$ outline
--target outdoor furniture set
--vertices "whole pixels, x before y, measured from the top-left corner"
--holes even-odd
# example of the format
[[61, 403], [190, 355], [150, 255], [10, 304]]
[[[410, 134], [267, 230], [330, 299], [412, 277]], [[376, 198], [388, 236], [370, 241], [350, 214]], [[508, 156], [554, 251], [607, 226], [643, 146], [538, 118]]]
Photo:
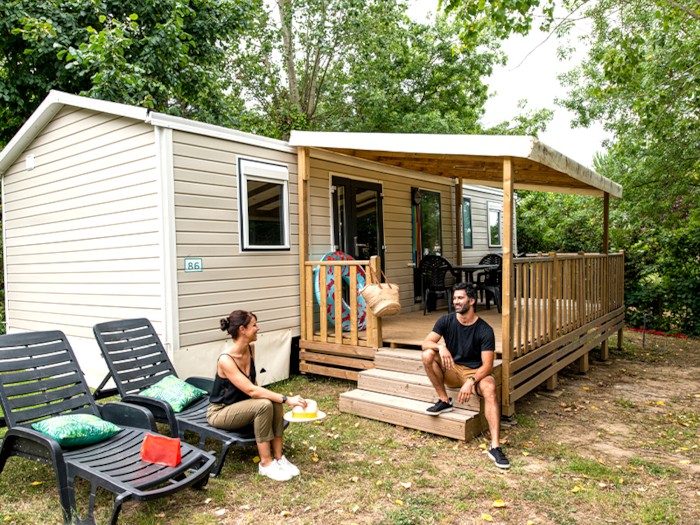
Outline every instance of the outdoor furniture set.
[[[502, 258], [501, 254], [487, 254], [478, 264], [452, 265], [446, 258], [434, 255], [425, 256], [420, 263], [420, 269], [423, 277], [424, 293], [424, 315], [428, 308], [428, 299], [430, 295], [446, 294], [448, 313], [452, 312], [450, 287], [445, 284], [445, 277], [449, 271], [458, 281], [462, 283], [462, 272], [466, 277], [465, 281], [480, 293], [481, 301], [485, 300], [487, 309], [490, 309], [490, 300], [492, 296], [499, 313], [501, 312], [501, 294]], [[474, 272], [478, 272], [475, 280]]]
[[[93, 396], [90, 391], [66, 336], [60, 331], [33, 332], [0, 336], [0, 401], [8, 429], [0, 446], [0, 473], [10, 457], [16, 456], [54, 466], [64, 523], [94, 524], [94, 506], [97, 489], [101, 487], [117, 495], [109, 524], [116, 524], [122, 504], [129, 499], [142, 502], [168, 496], [188, 487], [203, 489], [209, 478], [219, 474], [229, 448], [234, 445], [249, 446], [256, 444], [252, 426], [235, 431], [222, 431], [207, 424], [206, 415], [213, 379], [197, 377], [188, 378], [185, 382], [207, 393], [177, 414], [168, 402], [140, 395], [168, 376], [178, 376], [157, 334], [147, 318], [97, 324], [93, 330], [110, 372]], [[104, 426], [117, 425], [116, 433], [100, 441], [89, 444], [62, 445], [53, 437], [34, 429], [32, 425], [47, 427], [67, 419], [85, 419], [83, 415], [96, 416]], [[181, 462], [174, 467], [143, 461], [141, 455], [142, 444], [148, 432], [157, 433], [156, 422], [168, 424], [172, 437], [180, 437]], [[91, 482], [89, 507], [86, 519], [79, 519], [73, 483], [77, 476]], [[99, 405], [94, 400], [111, 377], [122, 400]], [[220, 441], [223, 446], [217, 462], [214, 453], [202, 451], [207, 437]], [[200, 434], [199, 448], [188, 444], [183, 440], [186, 429]], [[66, 415], [79, 417], [50, 419]]]

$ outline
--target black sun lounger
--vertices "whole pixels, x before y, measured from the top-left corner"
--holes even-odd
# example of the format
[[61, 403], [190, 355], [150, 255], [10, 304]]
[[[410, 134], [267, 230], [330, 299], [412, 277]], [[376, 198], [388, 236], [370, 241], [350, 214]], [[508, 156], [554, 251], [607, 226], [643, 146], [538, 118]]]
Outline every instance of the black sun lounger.
[[[157, 422], [169, 424], [172, 437], [178, 436], [182, 439], [186, 430], [197, 433], [200, 437], [200, 448], [204, 447], [205, 439], [209, 437], [222, 442], [222, 449], [217, 463], [211, 474], [216, 477], [220, 472], [230, 446], [251, 446], [256, 444], [252, 424], [235, 431], [220, 430], [208, 424], [206, 416], [209, 400], [208, 395], [196, 401], [177, 414], [167, 402], [139, 395], [143, 391], [169, 375], [178, 376], [156, 332], [148, 319], [131, 319], [98, 324], [94, 326], [93, 331], [110, 371], [101, 386], [105, 385], [110, 378], [114, 381], [122, 401], [149, 409], [153, 414]], [[213, 387], [214, 379], [191, 376], [187, 382], [210, 393]]]
[[[95, 524], [93, 512], [97, 489], [101, 487], [117, 495], [109, 524], [116, 524], [122, 504], [127, 500], [146, 501], [171, 495], [187, 487], [204, 488], [216, 460], [213, 456], [185, 443], [181, 447], [182, 461], [177, 467], [169, 467], [141, 461], [140, 450], [146, 431], [158, 432], [151, 413], [139, 407], [122, 403], [109, 403], [99, 408], [89, 390], [66, 336], [60, 331], [0, 335], [0, 401], [9, 428], [0, 447], [0, 473], [10, 457], [17, 456], [54, 466], [64, 523]], [[62, 448], [54, 439], [31, 428], [36, 420], [65, 414], [88, 414], [98, 416], [124, 429], [110, 438], [92, 445]], [[90, 500], [87, 519], [79, 519], [74, 490], [76, 476], [91, 482]]]

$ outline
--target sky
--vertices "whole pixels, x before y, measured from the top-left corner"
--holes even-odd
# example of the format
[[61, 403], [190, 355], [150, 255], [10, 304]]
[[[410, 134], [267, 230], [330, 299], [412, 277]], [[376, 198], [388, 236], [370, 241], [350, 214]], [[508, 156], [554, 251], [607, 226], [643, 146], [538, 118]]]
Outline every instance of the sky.
[[[565, 98], [566, 90], [560, 86], [557, 75], [567, 71], [576, 66], [584, 56], [585, 49], [579, 49], [572, 60], [565, 62], [559, 61], [556, 55], [557, 43], [556, 38], [552, 37], [541, 45], [547, 36], [536, 28], [526, 37], [517, 35], [502, 43], [502, 49], [509, 58], [507, 66], [495, 68], [494, 73], [487, 81], [491, 92], [497, 94], [485, 104], [486, 114], [483, 120], [485, 125], [491, 125], [510, 118], [518, 113], [517, 104], [520, 99], [527, 99], [529, 109], [542, 108], [554, 109], [555, 113], [545, 132], [540, 134], [539, 140], [587, 167], [593, 168], [593, 158], [596, 152], [604, 152], [600, 142], [609, 137], [599, 124], [586, 128], [571, 129], [571, 113], [553, 103], [556, 97]], [[428, 12], [436, 13], [438, 0], [409, 0], [409, 16], [419, 22], [427, 22]]]

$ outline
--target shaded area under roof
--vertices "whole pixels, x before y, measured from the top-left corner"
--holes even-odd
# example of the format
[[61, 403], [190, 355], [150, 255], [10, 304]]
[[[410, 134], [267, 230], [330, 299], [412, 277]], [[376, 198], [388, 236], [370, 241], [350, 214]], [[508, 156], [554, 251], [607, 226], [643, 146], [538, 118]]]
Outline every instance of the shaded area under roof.
[[289, 143], [293, 146], [314, 148], [405, 169], [453, 179], [462, 178], [463, 182], [498, 187], [502, 187], [504, 158], [511, 157], [513, 164], [515, 188], [541, 191], [602, 196], [605, 192], [619, 199], [622, 195], [622, 186], [569, 158], [533, 137], [524, 136], [404, 134], [293, 131], [292, 131]]

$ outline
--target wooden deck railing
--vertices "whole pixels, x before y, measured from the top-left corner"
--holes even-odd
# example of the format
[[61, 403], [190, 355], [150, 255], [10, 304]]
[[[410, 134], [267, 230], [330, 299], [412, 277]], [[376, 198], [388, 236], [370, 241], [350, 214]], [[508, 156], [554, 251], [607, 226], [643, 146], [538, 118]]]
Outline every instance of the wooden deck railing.
[[[365, 337], [360, 337], [360, 330], [358, 326], [358, 267], [364, 267], [366, 277], [370, 275], [370, 265], [378, 274], [380, 270], [380, 258], [374, 255], [370, 260], [342, 261], [306, 261], [304, 281], [306, 293], [305, 315], [307, 339], [318, 342], [370, 347], [371, 348], [380, 348], [382, 344], [381, 329], [381, 319], [374, 316], [367, 307]], [[350, 331], [344, 333], [342, 329], [343, 289], [348, 289], [350, 316]], [[320, 307], [318, 312], [314, 312], [314, 270], [317, 266], [320, 270]], [[329, 322], [327, 313], [329, 298], [334, 305], [335, 323], [333, 332], [329, 334]], [[328, 281], [328, 267], [333, 267], [333, 280], [335, 284], [331, 298], [326, 292]], [[345, 265], [349, 268], [348, 284], [342, 279], [342, 269]]]
[[565, 254], [550, 253], [546, 255], [528, 256], [513, 259], [512, 300], [510, 307], [511, 342], [503, 341], [503, 359], [509, 363], [510, 377], [504, 380], [509, 392], [503, 405], [510, 404], [555, 374], [561, 369], [610, 336], [615, 326], [619, 326], [624, 319], [624, 252], [606, 255], [581, 253]]

